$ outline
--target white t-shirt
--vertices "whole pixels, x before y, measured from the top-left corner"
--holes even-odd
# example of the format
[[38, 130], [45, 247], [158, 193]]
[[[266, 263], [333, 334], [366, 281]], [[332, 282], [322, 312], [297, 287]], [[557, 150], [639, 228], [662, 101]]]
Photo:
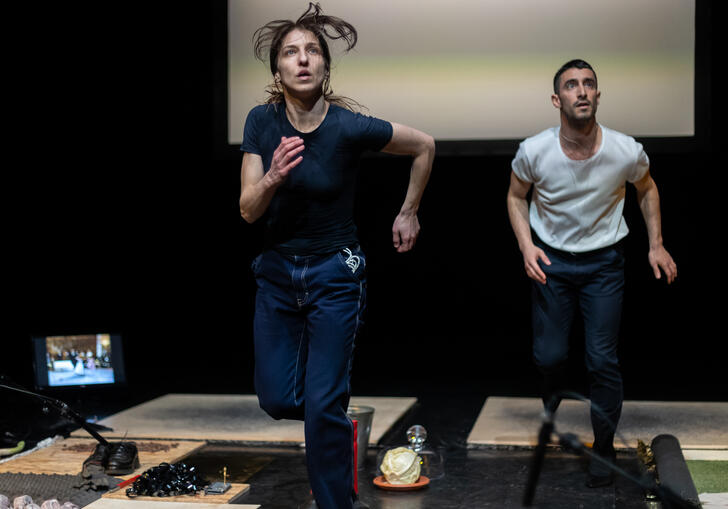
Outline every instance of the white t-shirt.
[[599, 125], [602, 133], [601, 144], [596, 154], [585, 160], [572, 160], [564, 154], [559, 139], [559, 127], [554, 127], [526, 139], [521, 143], [512, 164], [513, 171], [519, 179], [534, 184], [530, 206], [530, 225], [538, 237], [548, 245], [557, 249], [570, 252], [583, 252], [613, 245], [628, 234], [628, 228], [622, 214], [624, 203], [626, 182], [634, 182], [642, 179], [649, 169], [649, 160], [641, 145], [631, 137]]

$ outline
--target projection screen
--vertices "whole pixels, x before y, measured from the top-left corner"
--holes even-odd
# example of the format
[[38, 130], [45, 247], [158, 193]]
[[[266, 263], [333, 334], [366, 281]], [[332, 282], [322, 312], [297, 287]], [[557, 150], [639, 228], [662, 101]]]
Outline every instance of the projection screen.
[[[583, 58], [595, 67], [602, 96], [597, 117], [601, 124], [637, 137], [678, 137], [694, 135], [694, 92], [695, 0], [614, 0], [606, 1], [540, 0], [452, 0], [448, 2], [421, 0], [338, 0], [320, 2], [325, 13], [346, 19], [358, 29], [359, 42], [352, 52], [344, 53], [339, 43], [332, 43], [333, 63], [331, 82], [335, 93], [353, 98], [366, 107], [364, 113], [419, 128], [440, 140], [499, 140], [524, 138], [558, 123], [558, 113], [550, 103], [554, 71], [571, 58]], [[255, 30], [270, 20], [299, 18], [309, 3], [299, 0], [228, 0], [228, 141], [239, 145], [247, 111], [265, 100], [264, 88], [273, 81], [267, 64], [254, 59], [251, 39]]]

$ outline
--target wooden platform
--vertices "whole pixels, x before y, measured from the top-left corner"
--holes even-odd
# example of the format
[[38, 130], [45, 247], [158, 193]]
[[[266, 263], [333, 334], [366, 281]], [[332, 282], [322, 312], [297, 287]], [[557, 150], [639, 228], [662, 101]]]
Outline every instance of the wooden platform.
[[[83, 462], [93, 451], [98, 442], [94, 438], [71, 438], [58, 441], [47, 447], [0, 464], [0, 473], [22, 473], [75, 475], [81, 472]], [[140, 467], [128, 475], [118, 477], [127, 479], [163, 462], [173, 463], [179, 461], [206, 443], [202, 441], [185, 441], [161, 440], [159, 441], [136, 441], [139, 452]]]
[[[98, 442], [92, 438], [70, 438], [55, 442], [49, 446], [0, 464], [0, 473], [21, 473], [75, 475], [81, 471], [83, 462], [93, 451]], [[117, 507], [136, 508], [144, 508], [161, 503], [165, 509], [174, 509], [177, 503], [183, 504], [184, 509], [215, 507], [225, 507], [249, 490], [250, 484], [233, 484], [226, 493], [219, 495], [206, 495], [202, 493], [192, 496], [169, 497], [162, 500], [155, 497], [139, 497], [132, 499], [126, 496], [126, 487], [112, 493], [103, 494], [102, 499], [108, 498], [115, 501], [109, 505], [98, 501], [85, 507], [113, 509]], [[170, 440], [140, 441], [136, 440], [141, 466], [131, 473], [118, 478], [128, 479], [164, 462], [173, 463], [181, 461], [190, 454], [206, 444], [202, 441], [178, 441]], [[230, 505], [236, 508], [257, 508], [257, 505]]]
[[[115, 431], [101, 433], [108, 439], [126, 436], [130, 439], [145, 439], [231, 441], [246, 443], [285, 444], [301, 444], [305, 442], [302, 421], [274, 420], [260, 409], [255, 395], [168, 394], [116, 414], [99, 422]], [[369, 440], [369, 444], [376, 444], [388, 429], [416, 402], [416, 398], [390, 397], [351, 397], [351, 404], [371, 406], [375, 409]], [[80, 436], [85, 432], [79, 429], [71, 436]]]
[[[674, 435], [679, 441], [683, 449], [728, 450], [728, 402], [681, 402], [625, 401], [615, 440], [615, 448], [635, 448], [638, 439], [649, 444], [654, 437], [662, 433]], [[516, 446], [536, 446], [543, 408], [540, 398], [514, 398], [490, 397], [486, 402], [468, 438], [468, 446], [473, 447]], [[555, 421], [556, 431], [576, 433], [583, 442], [593, 442], [588, 404], [572, 400], [564, 400], [557, 411]], [[622, 442], [619, 436], [623, 437], [627, 443]]]
[[261, 505], [247, 504], [231, 504], [225, 503], [219, 504], [197, 501], [194, 496], [188, 501], [157, 500], [120, 499], [102, 498], [90, 504], [85, 506], [85, 508], [92, 509], [222, 509], [226, 508], [233, 509], [257, 509]]
[[[195, 503], [220, 507], [220, 504], [230, 504], [240, 497], [250, 489], [250, 484], [238, 484], [232, 483], [230, 489], [223, 494], [206, 494], [199, 492], [193, 496], [188, 495], [164, 497], [163, 502], [175, 502], [188, 504]], [[147, 502], [159, 502], [161, 498], [157, 497], [140, 496], [132, 499], [126, 495], [126, 487], [115, 492], [102, 495], [102, 498], [120, 500], [130, 500], [136, 503]], [[186, 504], [184, 509], [191, 509]], [[164, 508], [169, 508], [165, 504]], [[234, 507], [240, 507], [238, 504]], [[258, 506], [249, 506], [253, 508]]]

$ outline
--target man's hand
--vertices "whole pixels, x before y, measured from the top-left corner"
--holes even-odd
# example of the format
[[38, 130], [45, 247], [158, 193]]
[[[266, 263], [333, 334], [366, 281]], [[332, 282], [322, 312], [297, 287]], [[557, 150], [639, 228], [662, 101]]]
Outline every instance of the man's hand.
[[411, 214], [400, 212], [395, 219], [392, 230], [393, 236], [393, 244], [397, 251], [401, 253], [411, 250], [413, 248], [420, 231], [420, 225], [416, 214]]
[[663, 270], [667, 278], [667, 283], [670, 284], [674, 281], [677, 276], [677, 267], [671, 256], [663, 246], [657, 248], [651, 249], [648, 254], [648, 259], [654, 273], [656, 279], [661, 279], [660, 267]]
[[667, 283], [671, 284], [677, 276], [677, 270], [676, 265], [669, 253], [664, 249], [662, 241], [661, 221], [659, 192], [656, 185], [648, 171], [642, 179], [634, 183], [637, 193], [640, 208], [646, 224], [650, 248], [648, 255], [648, 259], [656, 279], [661, 279], [661, 268], [667, 277]]
[[281, 142], [274, 152], [271, 162], [271, 167], [265, 176], [271, 186], [276, 187], [284, 182], [292, 168], [296, 166], [302, 161], [303, 157], [299, 156], [294, 159], [292, 158], [304, 149], [303, 140], [299, 137], [289, 137], [291, 138], [282, 137]]
[[525, 270], [528, 277], [542, 284], [546, 284], [546, 276], [539, 265], [538, 260], [542, 261], [547, 265], [551, 265], [550, 261], [543, 250], [532, 244], [532, 245], [524, 249], [523, 256]]

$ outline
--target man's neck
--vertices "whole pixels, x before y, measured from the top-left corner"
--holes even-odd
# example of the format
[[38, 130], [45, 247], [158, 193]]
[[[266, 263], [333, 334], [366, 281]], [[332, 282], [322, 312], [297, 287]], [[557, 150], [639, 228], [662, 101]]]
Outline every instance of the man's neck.
[[329, 104], [325, 100], [322, 94], [315, 97], [307, 98], [300, 98], [284, 93], [286, 112], [289, 121], [297, 131], [306, 133], [313, 131], [321, 124], [328, 110]]
[[601, 130], [594, 117], [584, 122], [573, 121], [562, 116], [561, 121], [561, 126], [559, 134], [559, 141], [564, 152], [570, 159], [581, 160], [587, 159], [593, 156], [598, 150], [601, 144]]

